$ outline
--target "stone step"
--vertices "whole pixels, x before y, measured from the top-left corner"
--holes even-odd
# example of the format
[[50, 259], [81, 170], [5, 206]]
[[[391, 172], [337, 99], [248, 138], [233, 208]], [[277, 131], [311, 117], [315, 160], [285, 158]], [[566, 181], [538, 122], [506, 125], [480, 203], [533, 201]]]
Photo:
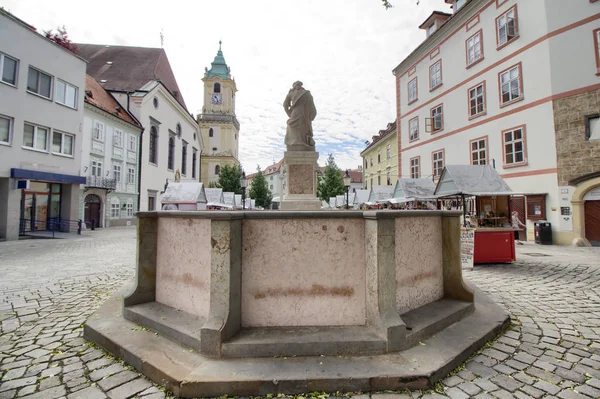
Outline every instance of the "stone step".
[[156, 332], [174, 341], [200, 352], [200, 330], [206, 321], [204, 318], [198, 317], [157, 302], [151, 302], [143, 304], [126, 307], [123, 310], [123, 315], [126, 319]]
[[386, 341], [370, 328], [363, 326], [346, 326], [342, 327], [278, 327], [244, 328], [227, 342], [223, 343], [222, 348], [223, 357], [238, 358], [246, 357], [303, 356], [334, 356], [351, 354], [355, 355], [384, 353], [386, 348]]

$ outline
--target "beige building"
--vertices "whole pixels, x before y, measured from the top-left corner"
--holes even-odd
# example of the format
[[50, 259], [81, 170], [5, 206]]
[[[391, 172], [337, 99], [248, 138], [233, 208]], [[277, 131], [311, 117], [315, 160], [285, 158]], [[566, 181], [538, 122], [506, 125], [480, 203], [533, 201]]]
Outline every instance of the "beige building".
[[394, 185], [398, 178], [397, 168], [398, 164], [397, 155], [398, 151], [396, 121], [388, 124], [387, 129], [379, 131], [377, 135], [373, 136], [372, 141], [361, 153], [363, 160], [363, 188], [370, 189], [375, 185]]
[[221, 42], [219, 42], [220, 47], [214, 60], [211, 64], [211, 68], [206, 70], [203, 80], [204, 84], [204, 105], [197, 118], [203, 145], [201, 156], [200, 180], [207, 186], [212, 182], [218, 182], [221, 168], [226, 165], [232, 166], [239, 164], [238, 158], [239, 150], [239, 132], [240, 126], [235, 114], [235, 94], [237, 90], [235, 80], [231, 78], [230, 70], [225, 61], [221, 48]]

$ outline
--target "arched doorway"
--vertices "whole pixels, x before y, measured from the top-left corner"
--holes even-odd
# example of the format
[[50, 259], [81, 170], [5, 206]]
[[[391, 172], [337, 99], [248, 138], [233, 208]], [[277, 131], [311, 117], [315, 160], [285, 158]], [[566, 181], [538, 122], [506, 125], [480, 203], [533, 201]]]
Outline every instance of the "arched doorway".
[[101, 200], [99, 196], [94, 194], [88, 194], [84, 200], [85, 205], [84, 212], [84, 221], [88, 223], [94, 223], [94, 227], [101, 227]]
[[597, 172], [570, 182], [570, 185], [577, 186], [573, 193], [571, 201], [573, 214], [573, 231], [575, 235], [575, 239], [584, 245], [600, 245], [600, 227], [597, 222], [600, 221], [600, 198], [596, 197], [598, 189], [600, 188], [600, 172]]
[[592, 246], [600, 246], [600, 200], [586, 200], [584, 205], [585, 219], [585, 234], [586, 238]]

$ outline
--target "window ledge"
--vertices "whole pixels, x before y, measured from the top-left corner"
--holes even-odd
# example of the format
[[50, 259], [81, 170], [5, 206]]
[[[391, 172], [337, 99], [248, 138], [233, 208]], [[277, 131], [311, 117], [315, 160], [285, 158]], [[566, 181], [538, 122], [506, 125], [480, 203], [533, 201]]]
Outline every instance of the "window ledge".
[[444, 129], [444, 127], [443, 127], [440, 129], [434, 130], [429, 133], [433, 134], [436, 134], [443, 131]]
[[152, 162], [148, 162], [149, 165], [153, 166], [158, 167], [158, 164]]
[[6, 146], [10, 146], [8, 147], [12, 146], [10, 142], [0, 142], [0, 145]]
[[517, 40], [520, 36], [520, 34], [518, 34], [506, 42], [497, 46], [497, 51], [498, 51], [510, 44]]
[[16, 85], [6, 82], [2, 80], [0, 80], [0, 84], [1, 83], [10, 87], [17, 89], [18, 87]]
[[93, 141], [97, 142], [102, 143], [104, 144], [104, 140], [96, 139], [97, 138], [92, 138]]
[[486, 115], [487, 115], [487, 111], [483, 111], [483, 112], [477, 114], [473, 116], [469, 116], [468, 120], [470, 121]]
[[64, 154], [60, 153], [52, 152], [52, 156], [53, 155], [61, 157], [69, 158], [74, 159], [74, 156], [72, 155]]
[[417, 102], [418, 101], [418, 97], [417, 99], [415, 99], [407, 103], [407, 105], [411, 105]]
[[72, 107], [68, 105], [60, 103], [56, 101], [55, 102], [56, 104], [69, 109], [72, 110], [77, 111], [77, 108], [76, 107]]
[[429, 89], [431, 90], [429, 90], [430, 92], [434, 91], [443, 85], [443, 83], [439, 83], [439, 84]]
[[466, 66], [466, 69], [469, 69], [479, 63], [483, 61], [485, 57], [482, 57], [474, 61]]
[[49, 152], [48, 151], [34, 148], [25, 146], [20, 147], [25, 150], [41, 153], [45, 154], [49, 154]]
[[515, 99], [512, 100], [505, 103], [501, 103], [500, 108], [503, 108], [509, 106], [513, 104], [521, 101], [524, 100], [524, 96], [522, 94], [519, 98]]
[[411, 143], [416, 142], [420, 140], [420, 137], [418, 137], [414, 139], [410, 139], [409, 137], [409, 143]]
[[524, 162], [508, 164], [503, 164], [503, 169], [508, 169], [513, 168], [520, 167], [528, 165], [528, 161], [524, 161]]
[[48, 101], [52, 102], [52, 98], [50, 97], [46, 97], [37, 93], [27, 90], [27, 94], [28, 93], [32, 95]]

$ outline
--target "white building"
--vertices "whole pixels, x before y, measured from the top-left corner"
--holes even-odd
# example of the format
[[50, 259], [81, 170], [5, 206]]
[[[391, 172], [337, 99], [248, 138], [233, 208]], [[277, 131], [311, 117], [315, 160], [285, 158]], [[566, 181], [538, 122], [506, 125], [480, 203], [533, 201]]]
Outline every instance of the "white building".
[[453, 4], [454, 14], [434, 12], [421, 26], [426, 32], [427, 39], [393, 70], [396, 77], [399, 162], [399, 177], [437, 178], [445, 165], [476, 164], [492, 164], [515, 192], [541, 193], [514, 200], [510, 205], [528, 221], [528, 236], [533, 239], [533, 222], [544, 219], [552, 223], [555, 243], [570, 243], [574, 239], [600, 240], [600, 224], [592, 225], [592, 215], [600, 213], [600, 202], [591, 200], [583, 206], [585, 193], [600, 185], [600, 136], [595, 128], [600, 110], [600, 57], [598, 48], [600, 27], [600, 2], [540, 0], [445, 0]]
[[78, 44], [82, 56], [89, 61], [88, 72], [94, 78], [119, 101], [120, 105], [130, 112], [143, 126], [141, 153], [141, 172], [139, 210], [143, 211], [160, 209], [161, 197], [165, 190], [167, 179], [174, 179], [176, 171], [180, 172], [182, 179], [199, 179], [200, 152], [202, 148], [198, 125], [187, 109], [164, 50], [155, 48], [149, 48], [84, 44]]
[[[62, 218], [61, 230], [76, 229], [76, 222], [67, 222], [78, 218], [79, 184], [86, 180], [79, 175], [81, 160], [81, 126], [83, 118], [83, 92], [85, 85], [86, 62], [80, 57], [40, 35], [35, 29], [0, 8], [0, 239], [16, 240], [23, 231], [58, 228], [56, 221]], [[28, 182], [28, 188], [18, 190], [15, 185], [19, 180]]]
[[98, 82], [88, 75], [86, 79], [84, 114], [81, 175], [86, 177], [86, 184], [82, 186], [80, 193], [80, 209], [79, 218], [98, 227], [120, 226], [135, 224], [134, 213], [138, 208], [139, 162], [139, 152], [142, 127], [139, 122], [124, 109], [111, 94], [105, 91]]

